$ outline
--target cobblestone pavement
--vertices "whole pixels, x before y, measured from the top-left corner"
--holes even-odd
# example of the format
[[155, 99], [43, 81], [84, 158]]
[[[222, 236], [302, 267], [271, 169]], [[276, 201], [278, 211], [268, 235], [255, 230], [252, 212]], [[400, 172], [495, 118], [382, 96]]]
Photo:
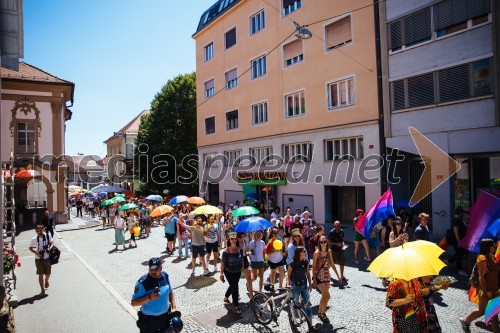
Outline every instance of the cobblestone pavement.
[[[202, 267], [196, 267], [196, 276], [191, 276], [190, 259], [177, 258], [177, 252], [171, 256], [166, 256], [163, 228], [159, 227], [154, 228], [149, 238], [139, 240], [137, 248], [128, 249], [122, 253], [114, 251], [114, 233], [111, 227], [104, 230], [100, 227], [61, 232], [59, 236], [95, 270], [118, 291], [125, 300], [130, 301], [134, 285], [138, 278], [147, 272], [147, 261], [150, 257], [159, 256], [165, 259], [164, 268], [168, 273], [176, 295], [178, 306], [183, 314], [185, 332], [290, 332], [286, 310], [282, 312], [277, 326], [273, 323], [266, 327], [257, 323], [253, 317], [244, 281], [240, 281], [241, 303], [243, 310], [243, 315], [236, 315], [231, 307], [223, 304], [224, 293], [228, 285], [218, 280], [218, 273], [213, 273], [213, 265], [209, 264], [210, 276], [202, 276]], [[347, 250], [347, 264], [344, 275], [349, 279], [348, 285], [341, 287], [333, 280], [330, 288], [331, 298], [327, 315], [331, 319], [331, 324], [324, 324], [314, 315], [313, 324], [322, 332], [392, 332], [391, 313], [385, 306], [385, 292], [379, 279], [366, 270], [368, 263], [354, 264], [352, 247]], [[461, 332], [459, 318], [464, 316], [476, 306], [468, 301], [464, 286], [467, 279], [462, 277], [457, 285], [436, 295], [436, 310], [444, 332]], [[314, 289], [310, 296], [313, 307], [313, 314], [317, 314], [317, 308], [321, 295]], [[487, 332], [472, 325], [471, 330], [475, 332]], [[258, 285], [255, 280], [253, 287], [257, 291]], [[442, 274], [451, 274], [445, 269]], [[266, 280], [270, 271], [265, 272]]]

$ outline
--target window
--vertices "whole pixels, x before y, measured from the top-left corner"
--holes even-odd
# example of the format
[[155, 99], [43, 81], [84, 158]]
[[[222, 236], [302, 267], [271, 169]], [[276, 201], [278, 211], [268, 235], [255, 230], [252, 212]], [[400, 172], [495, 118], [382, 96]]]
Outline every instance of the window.
[[260, 103], [252, 105], [252, 124], [255, 125], [266, 123], [268, 122], [267, 103], [268, 102], [262, 102], [264, 103]]
[[226, 50], [236, 44], [236, 28], [234, 28], [225, 33], [225, 48]]
[[211, 134], [215, 133], [215, 116], [211, 116], [213, 117], [205, 118], [205, 133], [207, 134]]
[[230, 165], [231, 166], [235, 165], [238, 160], [238, 165], [240, 161], [239, 161], [241, 154], [241, 150], [233, 150], [231, 151], [224, 151], [225, 161], [224, 160], [224, 165], [226, 166]]
[[301, 0], [283, 0], [283, 10], [285, 14], [285, 16], [288, 15], [293, 12], [300, 8], [301, 8]]
[[330, 109], [343, 107], [355, 104], [354, 79], [352, 77], [347, 79], [328, 84], [328, 106]]
[[477, 61], [409, 78], [396, 81], [391, 83], [391, 107], [393, 111], [461, 100], [471, 98], [491, 95], [493, 92], [491, 72], [491, 57]]
[[405, 17], [389, 23], [388, 25], [389, 41], [389, 50], [396, 51], [437, 38], [473, 28], [478, 25], [491, 22], [491, 0], [444, 0]]
[[214, 79], [212, 79], [204, 83], [205, 93], [205, 98], [209, 98], [214, 95], [215, 91], [214, 83]]
[[303, 61], [303, 49], [302, 40], [298, 39], [285, 45], [284, 46], [284, 58], [285, 62], [284, 65], [285, 67], [290, 66], [296, 63]]
[[215, 159], [217, 155], [217, 153], [206, 153], [202, 155], [205, 162], [204, 165], [207, 167], [214, 166]]
[[251, 161], [252, 164], [266, 164], [271, 161], [271, 159], [273, 152], [272, 146], [266, 146], [268, 147], [264, 147], [250, 148], [250, 154], [252, 158]]
[[438, 3], [433, 7], [434, 11], [434, 29], [436, 32], [436, 37], [439, 37], [454, 33], [468, 28], [468, 27], [486, 22], [485, 18], [491, 11], [491, 0], [445, 0]]
[[285, 96], [286, 112], [286, 118], [290, 117], [299, 116], [305, 114], [305, 100], [304, 91], [299, 92], [295, 93]]
[[35, 130], [36, 124], [29, 122], [23, 123], [25, 122], [17, 122], [17, 131], [16, 152], [19, 153], [36, 153]]
[[339, 139], [325, 140], [325, 161], [333, 161], [351, 159], [364, 159], [363, 137], [357, 137], [355, 138], [347, 138]]
[[297, 143], [295, 144], [291, 144], [283, 145], [283, 157], [285, 163], [292, 162], [302, 161], [303, 162], [311, 162], [313, 153], [313, 143]]
[[258, 58], [251, 61], [251, 68], [252, 66], [251, 74], [251, 78], [254, 79], [259, 77], [265, 75], [267, 71], [266, 56], [263, 56]]
[[211, 60], [213, 57], [213, 42], [204, 47], [204, 60], [205, 62]]
[[351, 17], [350, 15], [341, 19], [330, 24], [325, 27], [326, 33], [326, 49], [329, 50], [340, 47], [351, 42], [352, 41], [351, 22]]
[[265, 27], [265, 17], [264, 10], [261, 10], [260, 12], [254, 15], [250, 18], [250, 29], [251, 35], [252, 35], [259, 31], [264, 29]]
[[238, 112], [236, 109], [235, 111], [227, 112], [226, 115], [226, 130], [230, 130], [237, 129], [238, 127]]
[[226, 89], [231, 89], [237, 86], [237, 78], [238, 78], [237, 74], [237, 70], [236, 68], [226, 72], [225, 76], [226, 82]]
[[390, 45], [389, 47], [391, 51], [396, 51], [401, 49], [404, 47], [408, 47], [427, 41], [431, 40], [432, 35], [431, 18], [431, 6], [418, 12], [412, 14], [389, 24], [389, 33], [390, 37], [389, 41]]

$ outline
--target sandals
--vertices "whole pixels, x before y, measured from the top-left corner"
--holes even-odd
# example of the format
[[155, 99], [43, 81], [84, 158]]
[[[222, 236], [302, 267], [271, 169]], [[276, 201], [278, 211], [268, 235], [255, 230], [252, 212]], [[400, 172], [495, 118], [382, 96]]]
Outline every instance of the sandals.
[[229, 299], [226, 297], [224, 297], [224, 303], [226, 303], [230, 304], [231, 303]]
[[325, 313], [318, 313], [318, 317], [324, 322], [325, 322], [329, 323], [330, 321], [326, 315]]

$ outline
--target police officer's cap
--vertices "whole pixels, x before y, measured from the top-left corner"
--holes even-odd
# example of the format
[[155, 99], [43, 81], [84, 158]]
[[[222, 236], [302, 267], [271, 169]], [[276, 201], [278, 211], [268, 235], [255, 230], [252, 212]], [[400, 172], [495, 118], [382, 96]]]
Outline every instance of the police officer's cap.
[[149, 268], [155, 270], [159, 268], [162, 264], [162, 259], [157, 257], [154, 257], [149, 260]]

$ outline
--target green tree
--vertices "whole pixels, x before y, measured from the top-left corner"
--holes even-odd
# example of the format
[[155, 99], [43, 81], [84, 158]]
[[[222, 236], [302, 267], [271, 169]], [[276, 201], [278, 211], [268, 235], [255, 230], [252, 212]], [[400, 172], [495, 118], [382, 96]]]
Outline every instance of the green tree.
[[136, 141], [135, 168], [139, 170], [139, 177], [141, 181], [141, 192], [148, 194], [163, 194], [163, 190], [168, 189], [171, 195], [183, 194], [194, 195], [198, 193], [197, 163], [196, 100], [196, 77], [194, 72], [177, 76], [167, 82], [157, 94], [151, 103], [151, 114], [142, 117]]

